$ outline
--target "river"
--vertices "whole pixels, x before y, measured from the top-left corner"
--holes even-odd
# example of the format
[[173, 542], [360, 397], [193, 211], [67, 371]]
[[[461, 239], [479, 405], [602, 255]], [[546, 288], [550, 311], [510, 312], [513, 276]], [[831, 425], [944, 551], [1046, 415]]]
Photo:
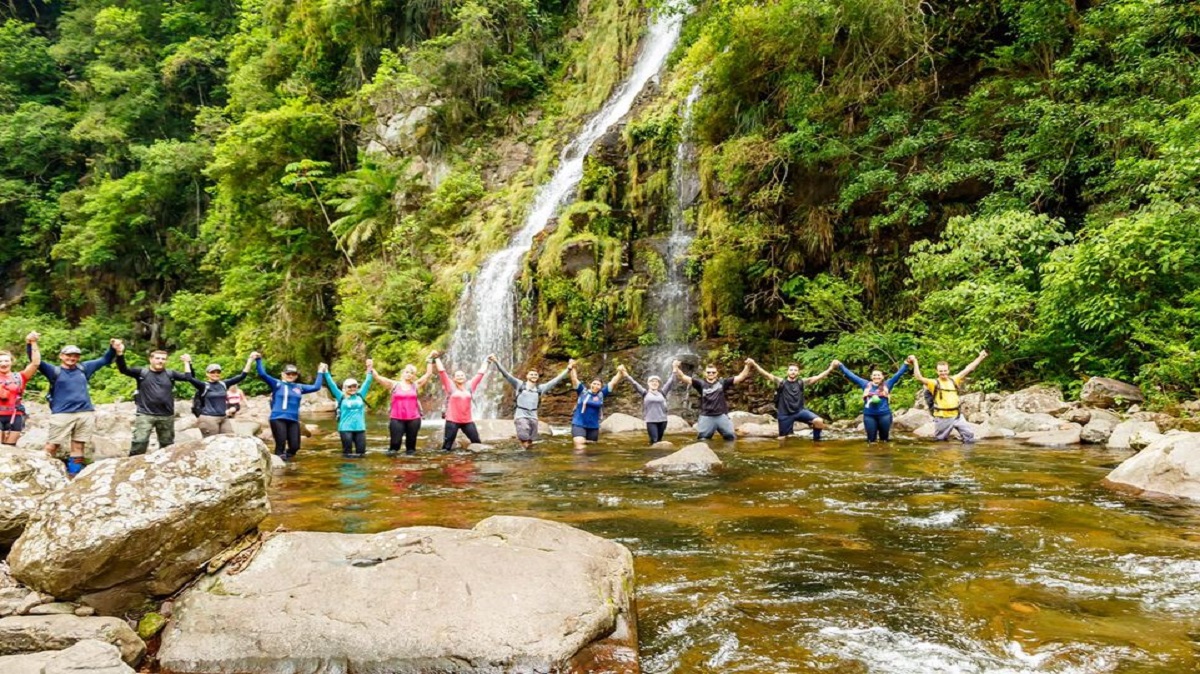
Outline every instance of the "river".
[[536, 452], [441, 456], [426, 438], [416, 458], [383, 457], [386, 427], [373, 419], [367, 459], [345, 462], [331, 440], [306, 440], [300, 459], [271, 487], [275, 512], [265, 527], [369, 533], [412, 524], [468, 527], [493, 514], [525, 515], [565, 522], [623, 543], [635, 554], [642, 667], [649, 674], [708, 672], [785, 673], [1175, 673], [1200, 671], [1200, 507], [1116, 495], [1097, 483], [1124, 456], [1097, 449], [1037, 450], [1011, 442], [985, 442], [973, 447], [905, 441], [875, 446], [853, 440], [739, 441], [735, 449], [713, 442], [727, 469], [712, 477], [665, 477], [642, 474], [640, 465], [667, 453], [648, 449], [643, 438], [606, 437], [581, 457], [570, 450], [570, 439], [560, 436], [537, 445]]

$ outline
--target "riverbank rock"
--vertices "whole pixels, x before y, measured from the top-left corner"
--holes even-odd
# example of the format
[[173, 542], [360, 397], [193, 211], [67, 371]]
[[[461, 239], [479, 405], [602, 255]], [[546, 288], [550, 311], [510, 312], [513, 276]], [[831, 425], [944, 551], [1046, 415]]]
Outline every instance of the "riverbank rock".
[[1082, 428], [1079, 424], [1072, 423], [1069, 428], [1050, 431], [1035, 432], [1024, 439], [1025, 444], [1046, 447], [1060, 447], [1080, 444]]
[[911, 432], [928, 424], [933, 423], [933, 417], [927, 410], [915, 408], [913, 408], [893, 417], [893, 426], [899, 430]]
[[609, 415], [602, 420], [600, 430], [603, 433], [632, 433], [637, 432], [644, 433], [646, 429], [646, 424], [643, 420], [631, 415], [617, 412]]
[[1118, 403], [1125, 405], [1144, 402], [1144, 397], [1139, 388], [1132, 384], [1109, 378], [1101, 377], [1092, 377], [1084, 385], [1081, 391], [1080, 400], [1085, 404], [1091, 407], [1102, 408], [1110, 408], [1118, 405]]
[[999, 407], [989, 418], [989, 423], [997, 427], [1009, 429], [1017, 434], [1058, 430], [1064, 422], [1049, 414], [1043, 413], [1028, 413], [1013, 408]]
[[117, 648], [123, 661], [135, 666], [141, 661], [147, 651], [145, 645], [124, 620], [111, 617], [79, 617], [72, 615], [47, 615], [43, 616], [19, 616], [0, 619], [0, 655], [8, 655], [63, 650], [81, 641], [95, 640], [111, 644]]
[[163, 670], [179, 674], [250, 672], [257, 674], [293, 674], [297, 672], [525, 672], [575, 671], [571, 662], [594, 655], [601, 648], [636, 665], [636, 633], [632, 602], [634, 577], [631, 553], [623, 546], [559, 523], [520, 517], [490, 517], [469, 530], [417, 526], [371, 535], [306, 532], [285, 533], [267, 540], [253, 561], [237, 575], [223, 573], [201, 579], [177, 601], [158, 654]]
[[1141, 435], [1156, 436], [1160, 434], [1158, 426], [1153, 422], [1127, 420], [1116, 425], [1107, 441], [1107, 448], [1115, 450], [1129, 450], [1134, 449], [1134, 444], [1138, 443], [1138, 447], [1144, 447], [1149, 441], [1142, 441]]
[[135, 674], [135, 670], [122, 660], [120, 651], [110, 643], [89, 639], [80, 641], [64, 649], [17, 655], [0, 656], [0, 672], [7, 674]]
[[29, 518], [46, 495], [69, 484], [64, 467], [60, 461], [50, 458], [43, 452], [0, 447], [0, 548], [10, 546], [23, 531]]
[[1146, 448], [1122, 463], [1108, 475], [1104, 482], [1109, 486], [1122, 490], [1175, 496], [1200, 501], [1200, 433], [1174, 432], [1154, 439]]
[[722, 461], [706, 443], [698, 442], [687, 446], [667, 456], [653, 460], [645, 464], [645, 469], [652, 472], [667, 473], [708, 473], [720, 468], [724, 465]]
[[674, 450], [674, 445], [671, 441], [662, 440], [650, 445], [651, 449], [662, 450]]
[[1094, 409], [1090, 411], [1089, 419], [1082, 429], [1081, 436], [1081, 442], [1091, 444], [1106, 444], [1116, 426], [1120, 421], [1120, 416], [1107, 410]]
[[668, 420], [665, 432], [669, 434], [684, 433], [690, 433], [694, 430], [693, 425], [683, 418], [677, 415], [668, 415]]
[[1062, 392], [1056, 387], [1044, 385], [1036, 385], [1015, 392], [1007, 396], [1000, 405], [1000, 409], [1014, 410], [1031, 414], [1040, 414], [1057, 415], [1069, 409], [1069, 405], [1063, 399]]
[[735, 410], [728, 413], [735, 430], [746, 424], [770, 425], [775, 423], [775, 419], [769, 415], [759, 414], [755, 414], [741, 410]]
[[[735, 427], [735, 434], [739, 437], [762, 438], [775, 438], [779, 437], [779, 428], [777, 422], [772, 420], [768, 423], [743, 423]], [[794, 431], [799, 431], [808, 428], [806, 424], [798, 423], [795, 426]], [[717, 435], [713, 437], [721, 437]]]
[[70, 484], [46, 497], [7, 557], [13, 577], [30, 587], [64, 599], [80, 599], [104, 613], [117, 613], [149, 596], [171, 594], [187, 582], [208, 559], [254, 527], [270, 512], [266, 492], [270, 455], [257, 439], [217, 436], [141, 456], [92, 464]]

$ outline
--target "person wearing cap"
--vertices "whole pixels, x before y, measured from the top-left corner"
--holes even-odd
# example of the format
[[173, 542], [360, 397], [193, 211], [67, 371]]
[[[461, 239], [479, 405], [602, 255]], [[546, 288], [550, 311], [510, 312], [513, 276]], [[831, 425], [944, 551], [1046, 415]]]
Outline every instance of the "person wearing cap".
[[644, 387], [630, 375], [624, 365], [619, 365], [617, 371], [629, 381], [643, 401], [643, 414], [647, 429], [650, 445], [663, 440], [668, 422], [667, 402], [666, 395], [670, 390], [675, 380], [673, 372], [664, 385], [659, 375], [651, 375], [647, 381], [647, 387]]
[[35, 331], [26, 336], [27, 350], [30, 360], [29, 364], [20, 371], [13, 371], [13, 354], [8, 351], [0, 351], [0, 443], [12, 446], [17, 445], [25, 426], [25, 410], [22, 400], [27, 383], [37, 371], [41, 361], [40, 352], [37, 344], [40, 337]]
[[269, 420], [270, 429], [275, 443], [275, 454], [286, 460], [292, 460], [300, 447], [300, 436], [299, 413], [302, 395], [321, 390], [321, 383], [303, 384], [298, 381], [299, 369], [293, 364], [286, 364], [281, 371], [281, 379], [272, 378], [265, 370], [260, 353], [256, 351], [250, 355], [256, 362], [257, 375], [271, 388], [271, 410]]
[[338, 404], [337, 411], [337, 427], [345, 458], [364, 458], [366, 451], [366, 424], [365, 415], [367, 407], [365, 398], [373, 379], [371, 368], [372, 362], [367, 362], [367, 373], [360, 387], [359, 382], [353, 378], [345, 378], [340, 389], [330, 374], [326, 363], [319, 364], [319, 371]]
[[57, 456], [60, 447], [69, 443], [69, 456], [67, 460], [67, 473], [72, 476], [77, 475], [84, 467], [84, 447], [91, 440], [95, 427], [95, 409], [89, 394], [89, 380], [100, 369], [112, 363], [116, 355], [116, 346], [122, 342], [115, 338], [110, 340], [110, 348], [98, 359], [80, 362], [81, 350], [77, 345], [65, 345], [59, 352], [60, 366], [52, 365], [44, 361], [40, 363], [38, 370], [49, 382], [48, 401], [51, 413], [45, 451], [52, 457]]
[[167, 351], [156, 350], [149, 353], [149, 365], [145, 368], [127, 366], [124, 356], [125, 345], [119, 342], [116, 347], [116, 362], [119, 372], [138, 381], [134, 396], [136, 407], [129, 457], [145, 454], [148, 448], [151, 430], [155, 433], [160, 447], [165, 447], [174, 443], [175, 402], [174, 383], [189, 381], [192, 377], [181, 372], [166, 369]]
[[253, 362], [249, 357], [242, 371], [230, 378], [222, 379], [222, 366], [217, 363], [210, 363], [206, 368], [206, 381], [201, 381], [193, 376], [192, 360], [189, 354], [184, 354], [180, 357], [184, 364], [184, 372], [189, 377], [188, 381], [197, 389], [196, 401], [192, 408], [197, 417], [197, 427], [204, 437], [220, 434], [232, 434], [233, 429], [229, 419], [228, 391], [247, 378]]
[[514, 423], [518, 440], [522, 447], [527, 450], [539, 439], [538, 430], [538, 409], [540, 405], [541, 396], [559, 384], [569, 373], [575, 362], [572, 358], [563, 371], [549, 381], [539, 385], [540, 373], [537, 369], [530, 369], [527, 373], [524, 383], [512, 375], [500, 364], [494, 353], [487, 358], [489, 362], [495, 364], [501, 375], [516, 391], [515, 401]]

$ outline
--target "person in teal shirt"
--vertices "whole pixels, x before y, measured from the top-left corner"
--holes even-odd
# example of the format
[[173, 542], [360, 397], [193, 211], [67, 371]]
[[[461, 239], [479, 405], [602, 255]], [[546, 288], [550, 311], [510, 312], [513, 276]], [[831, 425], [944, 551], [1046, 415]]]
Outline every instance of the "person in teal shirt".
[[366, 452], [366, 396], [373, 379], [372, 373], [368, 371], [361, 387], [356, 379], [350, 378], [345, 379], [340, 389], [330, 374], [326, 363], [320, 363], [319, 372], [338, 403], [338, 431], [343, 451], [343, 458], [363, 458]]

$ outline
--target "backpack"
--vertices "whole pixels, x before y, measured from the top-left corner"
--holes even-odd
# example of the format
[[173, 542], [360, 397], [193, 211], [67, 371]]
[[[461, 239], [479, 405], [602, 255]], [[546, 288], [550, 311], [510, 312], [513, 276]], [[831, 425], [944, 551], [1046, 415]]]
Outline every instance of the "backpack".
[[[940, 411], [958, 411], [959, 407], [953, 408], [939, 408], [936, 404], [937, 394], [943, 391], [956, 391], [959, 395], [961, 405], [961, 397], [963, 394], [963, 388], [961, 384], [954, 384], [954, 388], [945, 388], [940, 385], [940, 379], [935, 379], [935, 391], [930, 391], [928, 387], [923, 385], [921, 388], [926, 406], [929, 412]], [[953, 384], [953, 377], [951, 381]]]
[[205, 383], [202, 389], [198, 389], [194, 397], [193, 396], [191, 411], [194, 416], [199, 417], [203, 409], [203, 403], [209, 389], [209, 384]]

